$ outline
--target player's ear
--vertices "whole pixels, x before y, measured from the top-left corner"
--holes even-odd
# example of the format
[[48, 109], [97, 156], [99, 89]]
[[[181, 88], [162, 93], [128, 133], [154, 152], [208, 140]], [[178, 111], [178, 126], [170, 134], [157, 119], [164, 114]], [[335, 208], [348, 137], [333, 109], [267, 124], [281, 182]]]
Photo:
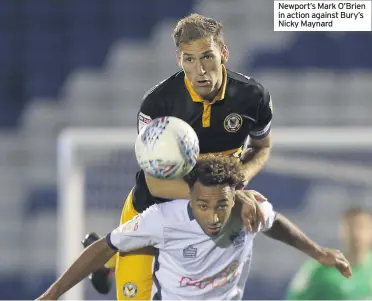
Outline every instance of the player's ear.
[[221, 51], [221, 62], [222, 64], [226, 64], [228, 60], [229, 56], [229, 51], [226, 45], [223, 45]]
[[182, 67], [181, 58], [181, 54], [179, 50], [177, 50], [176, 53], [176, 57], [178, 66], [182, 69], [183, 69]]
[[189, 200], [190, 207], [192, 208], [192, 206], [193, 200], [192, 202], [193, 198], [192, 193], [192, 189], [189, 188], [188, 196]]

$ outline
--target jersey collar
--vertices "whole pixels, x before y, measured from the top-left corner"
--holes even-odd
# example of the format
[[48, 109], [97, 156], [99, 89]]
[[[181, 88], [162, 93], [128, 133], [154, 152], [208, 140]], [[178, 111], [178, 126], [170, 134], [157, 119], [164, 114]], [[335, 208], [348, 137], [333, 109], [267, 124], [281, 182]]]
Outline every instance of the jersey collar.
[[[223, 65], [222, 64], [223, 80], [222, 86], [220, 90], [213, 100], [210, 102], [213, 103], [220, 100], [221, 100], [225, 98], [226, 87], [227, 83], [227, 74], [226, 67]], [[191, 97], [193, 102], [203, 102], [207, 100], [202, 99], [194, 89], [189, 81], [185, 75], [184, 79], [185, 85]]]

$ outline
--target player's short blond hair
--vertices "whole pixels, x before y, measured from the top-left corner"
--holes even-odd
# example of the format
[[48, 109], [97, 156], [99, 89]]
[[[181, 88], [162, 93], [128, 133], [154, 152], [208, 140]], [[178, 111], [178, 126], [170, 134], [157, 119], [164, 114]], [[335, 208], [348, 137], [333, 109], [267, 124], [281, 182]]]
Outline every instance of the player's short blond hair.
[[223, 32], [222, 33], [223, 26], [221, 23], [213, 19], [199, 14], [193, 13], [191, 15], [179, 20], [174, 30], [173, 34], [174, 42], [178, 48], [182, 43], [189, 43], [193, 41], [203, 39], [208, 37], [212, 37], [214, 41], [220, 45], [224, 45]]
[[344, 213], [343, 218], [346, 220], [353, 218], [360, 215], [369, 215], [372, 219], [372, 214], [371, 210], [364, 208], [356, 206], [351, 206], [353, 207], [349, 207]]

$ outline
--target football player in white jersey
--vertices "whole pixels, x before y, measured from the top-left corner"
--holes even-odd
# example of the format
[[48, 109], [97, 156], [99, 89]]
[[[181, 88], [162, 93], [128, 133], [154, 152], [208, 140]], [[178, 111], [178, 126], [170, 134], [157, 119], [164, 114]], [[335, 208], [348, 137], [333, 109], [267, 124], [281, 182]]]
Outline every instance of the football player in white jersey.
[[[152, 206], [142, 213], [113, 231], [87, 248], [72, 265], [39, 299], [49, 300], [56, 299], [102, 265], [118, 251], [127, 252], [151, 245], [156, 251], [153, 268], [154, 280], [152, 291], [152, 299], [208, 299], [237, 300], [242, 298], [251, 260], [253, 239], [257, 233], [262, 231], [269, 236], [291, 245], [307, 254], [323, 264], [336, 267], [344, 277], [349, 277], [351, 272], [349, 263], [339, 251], [321, 247], [310, 239], [300, 230], [282, 215], [274, 212], [271, 204], [267, 201], [260, 202], [259, 207], [264, 218], [258, 224], [256, 216], [251, 217], [252, 224], [243, 226], [240, 204], [249, 201], [244, 191], [234, 189], [245, 177], [241, 166], [234, 158], [210, 155], [199, 159], [195, 168], [185, 179], [190, 187], [190, 200], [177, 200]], [[134, 285], [126, 287], [128, 295], [137, 293]], [[251, 214], [256, 215], [259, 211], [253, 210]]]

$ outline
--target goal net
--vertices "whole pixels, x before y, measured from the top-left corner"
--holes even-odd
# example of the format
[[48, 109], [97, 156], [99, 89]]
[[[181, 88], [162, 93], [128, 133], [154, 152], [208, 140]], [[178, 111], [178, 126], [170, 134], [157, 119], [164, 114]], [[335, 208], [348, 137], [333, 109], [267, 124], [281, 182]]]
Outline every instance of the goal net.
[[[274, 128], [273, 133], [273, 149], [271, 157], [264, 169], [249, 185], [251, 189], [256, 189], [267, 196], [277, 210], [287, 215], [317, 241], [328, 246], [337, 246], [338, 242], [337, 223], [343, 211], [351, 205], [370, 206], [372, 190], [372, 128]], [[60, 136], [58, 143], [59, 196], [58, 217], [58, 240], [57, 269], [58, 276], [75, 260], [82, 250], [81, 241], [87, 232], [97, 232], [103, 236], [118, 225], [124, 200], [135, 182], [135, 173], [139, 170], [134, 153], [134, 143], [137, 133], [136, 128], [102, 129], [88, 128], [66, 129]], [[283, 283], [287, 282], [305, 258], [301, 253], [265, 238], [256, 238], [251, 274], [248, 282], [246, 299], [256, 298], [260, 299], [281, 298]], [[64, 295], [64, 299], [102, 299], [115, 298], [115, 294], [108, 296], [100, 296], [85, 282]], [[265, 289], [255, 284], [265, 277]], [[262, 274], [269, 269], [273, 272]]]

